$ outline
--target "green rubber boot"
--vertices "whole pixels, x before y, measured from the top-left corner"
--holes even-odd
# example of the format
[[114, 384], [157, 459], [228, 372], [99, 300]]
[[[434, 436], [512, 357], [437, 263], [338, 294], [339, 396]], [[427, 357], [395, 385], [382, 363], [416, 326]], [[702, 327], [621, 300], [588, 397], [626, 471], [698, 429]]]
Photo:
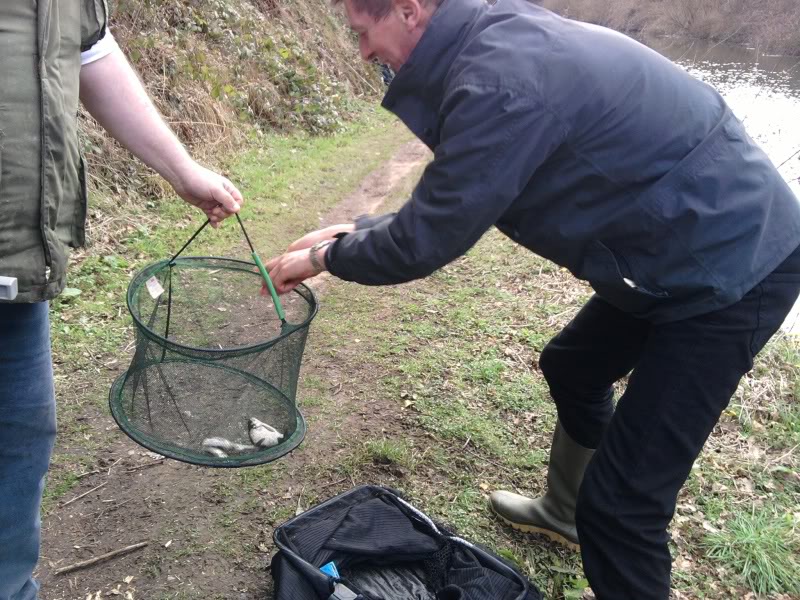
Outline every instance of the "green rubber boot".
[[551, 449], [547, 480], [548, 488], [544, 496], [535, 500], [507, 491], [494, 491], [490, 497], [491, 507], [498, 517], [516, 529], [525, 532], [542, 534], [554, 541], [572, 549], [579, 550], [579, 545], [575, 520], [575, 511], [578, 492], [585, 470], [595, 450], [584, 448], [571, 439], [559, 422], [556, 426]]

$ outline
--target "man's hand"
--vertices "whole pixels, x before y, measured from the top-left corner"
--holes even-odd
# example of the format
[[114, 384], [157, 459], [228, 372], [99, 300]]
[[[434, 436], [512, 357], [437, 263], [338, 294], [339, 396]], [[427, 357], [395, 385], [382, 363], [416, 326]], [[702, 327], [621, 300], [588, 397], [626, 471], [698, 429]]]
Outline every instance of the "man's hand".
[[294, 242], [288, 247], [287, 252], [290, 252], [308, 248], [321, 241], [328, 240], [333, 240], [335, 235], [339, 233], [349, 233], [355, 230], [355, 224], [336, 224], [307, 234]]
[[213, 227], [217, 227], [221, 221], [239, 211], [243, 198], [238, 189], [226, 178], [192, 161], [180, 173], [174, 185], [175, 192], [189, 203], [201, 209], [209, 219]]
[[[315, 269], [311, 261], [309, 247], [304, 249], [288, 252], [267, 262], [266, 267], [277, 293], [284, 294], [290, 291], [303, 281], [320, 273], [319, 269]], [[319, 251], [317, 255], [320, 262], [326, 265], [324, 257], [327, 247]], [[262, 295], [266, 291], [262, 285]]]

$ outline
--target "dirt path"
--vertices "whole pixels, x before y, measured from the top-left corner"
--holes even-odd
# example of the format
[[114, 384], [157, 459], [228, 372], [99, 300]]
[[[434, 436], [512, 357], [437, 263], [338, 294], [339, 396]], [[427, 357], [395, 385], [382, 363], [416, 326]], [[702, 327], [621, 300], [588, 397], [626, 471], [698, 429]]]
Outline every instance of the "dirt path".
[[[310, 425], [305, 443], [293, 454], [273, 465], [241, 470], [219, 470], [200, 468], [161, 458], [136, 445], [119, 432], [109, 415], [89, 407], [84, 419], [98, 434], [98, 451], [87, 459], [86, 473], [43, 522], [42, 554], [37, 576], [42, 585], [40, 596], [43, 600], [98, 600], [109, 597], [154, 600], [172, 598], [232, 599], [241, 600], [270, 597], [271, 583], [267, 569], [273, 548], [271, 537], [273, 527], [314, 502], [352, 484], [337, 466], [342, 454], [341, 431], [354, 432], [369, 426], [365, 415], [379, 411], [388, 417], [398, 409], [377, 399], [360, 398], [358, 382], [348, 381], [331, 356], [306, 351], [302, 380], [325, 388], [316, 392], [335, 397], [336, 413], [325, 403], [303, 409]], [[323, 217], [322, 225], [348, 221], [360, 214], [375, 212], [397, 185], [429, 159], [428, 149], [415, 141], [403, 146], [390, 160], [367, 177], [358, 189]], [[59, 576], [56, 571], [97, 556], [144, 541], [149, 545], [124, 556]], [[402, 419], [386, 418], [377, 426], [403, 428]], [[324, 277], [311, 284], [317, 293], [323, 292], [329, 281]]]

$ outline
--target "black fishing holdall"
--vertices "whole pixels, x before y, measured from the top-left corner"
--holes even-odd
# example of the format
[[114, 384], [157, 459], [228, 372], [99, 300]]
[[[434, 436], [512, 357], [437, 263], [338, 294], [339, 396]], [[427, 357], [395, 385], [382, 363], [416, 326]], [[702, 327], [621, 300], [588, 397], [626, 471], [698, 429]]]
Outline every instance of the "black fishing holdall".
[[278, 549], [271, 566], [276, 600], [541, 600], [542, 596], [533, 584], [506, 562], [484, 549], [449, 533], [390, 489], [376, 486], [361, 486], [333, 498], [297, 516], [277, 528], [273, 536]]

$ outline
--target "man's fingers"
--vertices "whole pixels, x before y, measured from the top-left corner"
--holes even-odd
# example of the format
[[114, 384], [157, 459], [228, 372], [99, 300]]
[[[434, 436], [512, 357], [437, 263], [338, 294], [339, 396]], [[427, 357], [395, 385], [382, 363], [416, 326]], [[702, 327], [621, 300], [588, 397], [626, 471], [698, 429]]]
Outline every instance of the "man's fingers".
[[269, 260], [266, 266], [269, 276], [277, 290], [282, 279], [282, 266], [281, 257]]
[[237, 213], [240, 209], [240, 204], [234, 199], [233, 195], [226, 190], [224, 185], [220, 185], [212, 194], [215, 201], [228, 213]]
[[290, 292], [297, 287], [300, 282], [299, 280], [291, 280], [284, 283], [280, 288], [276, 288], [277, 292], [282, 295]]
[[223, 186], [226, 190], [234, 199], [237, 203], [241, 206], [244, 202], [243, 196], [235, 185], [227, 179], [223, 179]]

